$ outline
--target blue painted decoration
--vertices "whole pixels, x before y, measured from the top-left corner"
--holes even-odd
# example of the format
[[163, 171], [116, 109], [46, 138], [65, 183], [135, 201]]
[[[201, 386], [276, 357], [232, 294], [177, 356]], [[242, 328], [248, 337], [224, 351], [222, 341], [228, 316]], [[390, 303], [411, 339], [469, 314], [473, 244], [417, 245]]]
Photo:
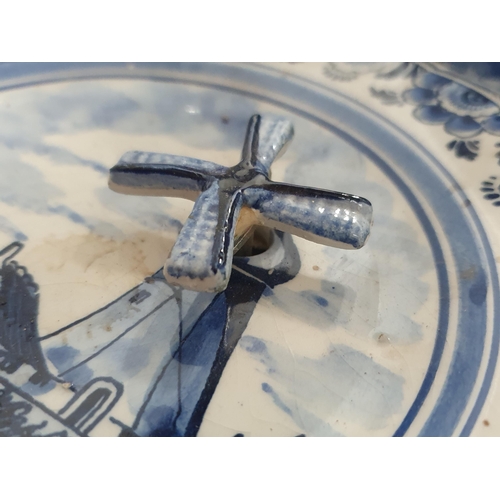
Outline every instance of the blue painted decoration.
[[[99, 310], [50, 334], [40, 337], [37, 330], [38, 287], [25, 268], [12, 260], [24, 247], [17, 241], [0, 251], [5, 257], [0, 274], [0, 370], [9, 375], [29, 365], [31, 376], [22, 387], [16, 387], [0, 373], [0, 401], [3, 405], [0, 421], [0, 435], [87, 435], [105, 417], [119, 427], [121, 436], [195, 436], [226, 364], [248, 323], [256, 304], [264, 291], [293, 279], [300, 267], [300, 258], [290, 235], [278, 232], [274, 243], [275, 253], [282, 256], [271, 274], [265, 269], [252, 265], [249, 258], [235, 257], [235, 269], [226, 289], [218, 294], [183, 291], [165, 282], [160, 270], [141, 284]], [[75, 394], [61, 409], [50, 408], [36, 400], [36, 396], [60, 389], [61, 383]], [[113, 408], [124, 397], [131, 411], [128, 422], [113, 415]], [[131, 348], [134, 354], [133, 364], [115, 351], [127, 352]], [[39, 422], [35, 417], [39, 414], [35, 409], [41, 410], [43, 419]], [[89, 340], [88, 331], [93, 331], [97, 336]], [[55, 373], [47, 368], [47, 361], [56, 369]], [[46, 427], [50, 427], [52, 433], [44, 433]]]
[[369, 201], [360, 197], [341, 193], [274, 182], [270, 180], [271, 165], [293, 136], [293, 128], [289, 120], [255, 115], [249, 120], [240, 163], [231, 168], [200, 160], [164, 154], [133, 152], [126, 153], [110, 171], [109, 185], [112, 190], [126, 194], [181, 197], [195, 201], [194, 207], [179, 235], [164, 266], [164, 276], [168, 283], [192, 290], [207, 292], [219, 292], [227, 287], [231, 272], [235, 235], [243, 236], [249, 233], [254, 225], [263, 225], [299, 236], [321, 244], [348, 249], [360, 249], [368, 238], [372, 221], [372, 207]]
[[500, 184], [497, 176], [490, 176], [489, 178], [481, 183], [480, 191], [484, 193], [483, 197], [487, 200], [491, 201], [492, 205], [496, 207], [500, 207]]
[[[472, 161], [478, 156], [480, 147], [479, 140], [470, 140], [484, 133], [495, 136], [500, 136], [500, 106], [498, 100], [490, 89], [494, 83], [494, 89], [498, 89], [498, 77], [500, 65], [492, 63], [482, 63], [481, 74], [476, 73], [472, 63], [328, 63], [324, 69], [324, 74], [333, 80], [350, 81], [368, 72], [375, 73], [380, 79], [408, 78], [411, 82], [412, 87], [399, 93], [388, 89], [370, 88], [371, 95], [387, 105], [401, 105], [405, 103], [414, 106], [413, 116], [422, 123], [442, 126], [445, 132], [457, 138], [446, 145], [457, 157]], [[467, 78], [460, 83], [452, 79], [461, 76], [467, 74]], [[483, 85], [486, 75], [487, 85]]]
[[[227, 291], [211, 294], [176, 290], [165, 281], [161, 271], [103, 308], [51, 334], [39, 337], [33, 314], [37, 312], [36, 270], [31, 281], [19, 255], [24, 233], [7, 220], [0, 220], [10, 240], [18, 240], [2, 252], [0, 307], [2, 343], [12, 342], [2, 353], [6, 369], [0, 367], [0, 403], [5, 411], [0, 417], [0, 435], [90, 435], [99, 424], [108, 429], [111, 424], [124, 436], [147, 435], [194, 435], [217, 384], [234, 341], [238, 340], [240, 320], [244, 330], [259, 296], [272, 295], [274, 286], [296, 275], [292, 264], [298, 261], [292, 249], [288, 250], [278, 273], [250, 265], [251, 259], [236, 258]], [[204, 85], [275, 104], [342, 138], [375, 163], [404, 197], [418, 221], [434, 258], [433, 266], [439, 286], [437, 330], [430, 333], [436, 341], [421, 386], [417, 386], [414, 394], [406, 394], [402, 417], [394, 421], [395, 435], [413, 434], [432, 435], [469, 434], [476, 423], [492, 383], [497, 360], [500, 332], [500, 295], [495, 260], [481, 219], [445, 166], [408, 133], [354, 99], [320, 84], [303, 85], [298, 77], [283, 79], [279, 71], [261, 71], [246, 66], [174, 65], [153, 65], [155, 77], [184, 84], [201, 81]], [[39, 83], [40, 78], [66, 79], [64, 71], [69, 67], [73, 77], [88, 77], [89, 66], [57, 66], [59, 73], [35, 66], [17, 68], [13, 84], [10, 73], [0, 67], [1, 88]], [[295, 411], [283, 377], [278, 371], [266, 379], [262, 394], [287, 416]], [[261, 370], [269, 369], [268, 353], [280, 361], [271, 343], [258, 340], [238, 344], [257, 360]], [[313, 288], [297, 298], [326, 316], [336, 298]], [[124, 65], [90, 66], [97, 75], [129, 77], [131, 70]], [[252, 298], [231, 303], [227, 295], [233, 281], [247, 287]], [[489, 179], [482, 186], [487, 205], [496, 203], [497, 179]], [[413, 79], [416, 65], [406, 64], [380, 74], [381, 81], [397, 71]], [[371, 361], [341, 347], [339, 361], [349, 358], [364, 367]], [[309, 415], [307, 435], [317, 435], [323, 427]], [[60, 390], [67, 391], [64, 404], [50, 406], [44, 398], [55, 402]], [[249, 83], [266, 91], [242, 92], [243, 83]], [[458, 312], [457, 322], [449, 321], [452, 299]], [[442, 362], [445, 343], [450, 351], [449, 365]], [[318, 359], [301, 360], [321, 369]], [[401, 382], [405, 391], [408, 385], [391, 376], [393, 388]], [[13, 278], [19, 291], [5, 286]], [[453, 258], [447, 258], [441, 247], [445, 244]], [[142, 77], [152, 68], [146, 65], [140, 69]], [[93, 344], [87, 337], [90, 333], [100, 339]], [[11, 362], [17, 362], [17, 370], [8, 372]], [[280, 235], [280, 242], [285, 248], [287, 235]], [[399, 400], [393, 400], [390, 407], [398, 410]], [[304, 385], [301, 393], [307, 395], [311, 385]], [[131, 412], [127, 419], [116, 408]], [[387, 97], [398, 102], [401, 94]], [[477, 140], [456, 138], [457, 143]], [[432, 388], [436, 399], [427, 398]], [[246, 429], [233, 429], [240, 436]], [[199, 342], [206, 352], [195, 349]], [[59, 211], [71, 219], [71, 212]], [[435, 223], [442, 229], [436, 234]], [[16, 353], [22, 352], [20, 364]], [[200, 334], [205, 327], [206, 339]]]

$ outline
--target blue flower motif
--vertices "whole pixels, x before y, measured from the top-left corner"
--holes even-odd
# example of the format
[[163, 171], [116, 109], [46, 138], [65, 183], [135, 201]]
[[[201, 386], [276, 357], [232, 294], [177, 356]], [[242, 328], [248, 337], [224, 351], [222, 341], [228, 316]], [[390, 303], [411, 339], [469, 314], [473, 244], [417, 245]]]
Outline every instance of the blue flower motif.
[[447, 122], [453, 115], [447, 111], [439, 105], [424, 105], [416, 108], [414, 112], [414, 116], [420, 121], [424, 123], [431, 124], [439, 124]]
[[454, 113], [460, 116], [470, 116], [476, 118], [493, 115], [500, 112], [498, 106], [488, 99], [480, 94], [458, 83], [449, 83], [439, 89], [439, 99], [445, 108]]
[[471, 116], [460, 116], [452, 115], [452, 117], [446, 121], [444, 129], [450, 134], [462, 139], [468, 139], [476, 136], [481, 133], [482, 129], [480, 124], [474, 120]]
[[475, 160], [478, 155], [479, 149], [479, 140], [454, 140], [447, 144], [447, 149], [454, 151], [456, 156], [459, 158], [463, 158], [469, 161]]
[[[327, 63], [323, 69], [325, 76], [335, 80], [349, 81], [370, 73], [379, 78], [391, 79], [397, 77], [411, 79], [412, 87], [402, 93], [387, 89], [377, 89], [370, 86], [370, 94], [386, 105], [401, 105], [405, 103], [415, 106], [413, 113], [414, 117], [424, 124], [441, 125], [446, 132], [455, 138], [446, 145], [449, 150], [454, 152], [457, 157], [472, 161], [479, 155], [480, 142], [474, 138], [483, 133], [500, 136], [500, 107], [495, 103], [476, 91], [437, 74], [426, 71], [423, 67], [415, 63]], [[495, 156], [500, 160], [500, 150]], [[495, 146], [500, 147], [500, 142]]]
[[446, 132], [460, 139], [471, 139], [484, 131], [493, 135], [500, 135], [500, 108], [494, 103], [482, 95], [469, 88], [445, 78], [419, 68], [412, 80], [415, 87], [404, 92], [402, 96], [405, 102], [417, 106], [413, 115], [420, 121], [427, 124], [443, 124]]
[[498, 114], [490, 117], [484, 121], [482, 123], [483, 130], [492, 135], [500, 135], [500, 115]]
[[447, 84], [451, 82], [450, 80], [435, 74], [426, 72], [426, 71], [419, 68], [416, 74], [413, 79], [413, 84], [417, 87], [430, 90], [437, 90]]

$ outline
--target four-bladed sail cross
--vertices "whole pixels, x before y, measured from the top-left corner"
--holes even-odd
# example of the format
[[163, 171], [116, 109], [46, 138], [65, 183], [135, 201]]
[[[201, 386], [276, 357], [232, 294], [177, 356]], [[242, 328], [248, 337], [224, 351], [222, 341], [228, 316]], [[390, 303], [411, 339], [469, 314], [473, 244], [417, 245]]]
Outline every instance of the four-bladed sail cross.
[[321, 244], [348, 249], [357, 249], [363, 246], [369, 234], [372, 220], [372, 207], [369, 201], [361, 197], [330, 191], [275, 182], [270, 180], [271, 165], [294, 135], [292, 123], [282, 118], [253, 115], [249, 121], [241, 160], [235, 167], [227, 168], [214, 163], [180, 156], [133, 151], [126, 153], [110, 171], [109, 187], [114, 191], [127, 194], [186, 198], [195, 201], [193, 209], [182, 229], [164, 266], [164, 274], [168, 283], [196, 291], [219, 292], [226, 288], [231, 272], [235, 235], [242, 235], [255, 225], [262, 225], [296, 235]]

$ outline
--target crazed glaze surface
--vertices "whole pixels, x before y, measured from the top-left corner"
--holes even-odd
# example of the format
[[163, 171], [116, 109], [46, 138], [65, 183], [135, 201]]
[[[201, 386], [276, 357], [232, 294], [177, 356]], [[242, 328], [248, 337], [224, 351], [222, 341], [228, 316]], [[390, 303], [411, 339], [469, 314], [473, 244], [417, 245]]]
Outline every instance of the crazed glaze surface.
[[247, 231], [249, 225], [261, 224], [331, 246], [357, 249], [362, 247], [368, 237], [372, 221], [372, 208], [369, 201], [352, 195], [273, 182], [269, 179], [272, 164], [293, 136], [293, 125], [285, 119], [256, 115], [249, 120], [241, 161], [233, 168], [225, 168], [209, 162], [177, 156], [138, 152], [127, 152], [110, 172], [109, 186], [114, 191], [129, 194], [181, 197], [196, 201], [193, 209], [182, 229], [164, 267], [164, 276], [170, 284], [201, 292], [218, 292], [226, 288], [230, 278], [235, 235], [241, 208], [247, 207], [253, 210], [248, 223], [239, 228], [240, 233]]
[[[333, 79], [333, 66], [322, 64], [257, 66], [220, 64], [0, 66], [0, 435], [163, 436], [368, 436], [500, 434], [496, 364], [500, 331], [497, 264], [500, 254], [500, 239], [497, 228], [498, 170], [490, 104], [468, 91], [455, 98], [444, 88], [424, 90], [436, 80], [407, 64], [337, 66], [335, 75], [348, 73], [349, 77]], [[213, 166], [237, 164], [249, 116], [279, 115], [294, 124], [296, 134], [285, 155], [276, 161], [273, 176], [276, 182], [358, 194], [372, 201], [376, 216], [368, 245], [356, 252], [326, 247], [279, 231], [266, 252], [252, 257], [235, 257], [228, 287], [218, 294], [183, 290], [166, 282], [160, 269], [194, 207], [190, 200], [118, 195], [107, 188], [108, 168], [125, 151], [171, 151], [179, 157], [204, 158]], [[456, 153], [472, 145], [457, 135], [475, 123], [468, 119], [433, 126], [418, 119], [427, 105], [407, 102], [408, 95], [434, 98], [440, 107], [461, 118], [469, 107], [484, 131], [469, 142], [479, 141], [473, 161]]]

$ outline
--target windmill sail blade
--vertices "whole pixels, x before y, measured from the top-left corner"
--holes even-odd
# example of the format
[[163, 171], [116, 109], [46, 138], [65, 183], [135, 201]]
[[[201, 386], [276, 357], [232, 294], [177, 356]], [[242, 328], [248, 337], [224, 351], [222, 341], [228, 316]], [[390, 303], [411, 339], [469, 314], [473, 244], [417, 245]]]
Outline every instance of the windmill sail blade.
[[243, 190], [245, 202], [256, 210], [258, 219], [270, 227], [299, 236], [312, 241], [326, 245], [347, 249], [359, 249], [364, 245], [369, 235], [372, 222], [372, 207], [370, 202], [363, 198], [342, 193], [301, 187], [278, 183], [269, 183], [258, 187], [250, 187]]
[[227, 172], [227, 168], [207, 161], [173, 155], [132, 151], [123, 155], [119, 161], [110, 171], [109, 186], [113, 191], [125, 194], [178, 197], [195, 200], [198, 196], [214, 179], [222, 176]]
[[233, 195], [219, 190], [219, 183], [214, 183], [210, 188], [202, 193], [195, 203], [191, 214], [182, 229], [167, 261], [164, 268], [165, 279], [171, 284], [178, 285], [191, 290], [202, 290], [208, 292], [216, 292], [225, 288], [230, 276], [233, 251], [233, 239], [236, 223], [241, 206], [241, 196], [239, 192]]
[[271, 166], [274, 160], [282, 154], [286, 145], [293, 137], [294, 133], [292, 123], [286, 119], [267, 116], [254, 115], [249, 122], [242, 154], [242, 161], [247, 161], [264, 175], [269, 176]]

